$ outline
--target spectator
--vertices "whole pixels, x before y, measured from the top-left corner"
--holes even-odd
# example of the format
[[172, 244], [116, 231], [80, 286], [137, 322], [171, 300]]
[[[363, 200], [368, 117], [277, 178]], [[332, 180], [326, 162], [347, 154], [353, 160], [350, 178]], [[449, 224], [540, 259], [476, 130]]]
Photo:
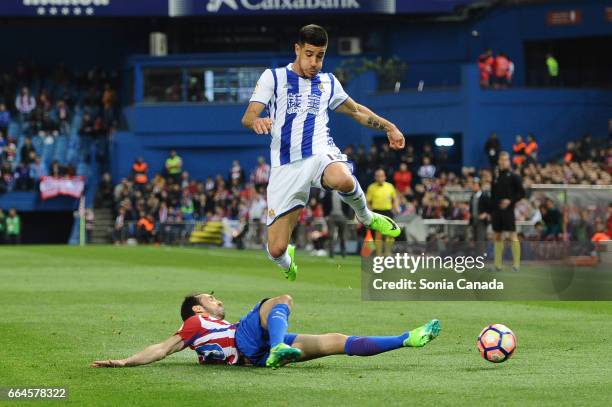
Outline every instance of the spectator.
[[36, 151], [33, 145], [30, 137], [24, 137], [24, 142], [22, 146], [20, 152], [22, 162], [23, 160], [26, 164], [30, 164], [32, 162], [32, 158], [31, 153], [37, 154], [36, 153]]
[[238, 160], [234, 160], [230, 169], [228, 178], [230, 184], [234, 184], [240, 186], [242, 186], [244, 179], [244, 171], [240, 165], [239, 161]]
[[525, 160], [525, 151], [526, 145], [521, 135], [516, 135], [515, 142], [512, 147], [513, 153], [512, 163], [516, 166], [521, 167]]
[[569, 227], [570, 239], [573, 241], [582, 242], [586, 242], [590, 241], [594, 231], [593, 224], [590, 220], [588, 211], [581, 210], [579, 219], [574, 221], [570, 222]]
[[402, 195], [407, 195], [411, 190], [412, 178], [412, 174], [408, 168], [407, 164], [401, 161], [399, 168], [399, 170], [395, 172], [393, 177], [395, 186], [398, 193]]
[[61, 134], [68, 135], [70, 134], [70, 120], [71, 120], [69, 108], [67, 106], [64, 100], [58, 100], [55, 113], [56, 119], [59, 124], [59, 130]]
[[568, 163], [578, 161], [579, 156], [576, 154], [576, 150], [575, 143], [573, 142], [568, 142], [566, 145], [566, 151], [563, 157], [563, 162]]
[[82, 118], [81, 125], [79, 132], [80, 135], [86, 137], [95, 137], [94, 123], [93, 119], [89, 113], [85, 113]]
[[550, 199], [546, 199], [545, 204], [541, 205], [540, 211], [542, 214], [542, 218], [545, 225], [545, 237], [548, 239], [556, 239], [561, 232], [561, 226], [562, 216], [560, 211], [555, 207], [554, 202]]
[[7, 163], [12, 166], [16, 159], [17, 153], [17, 148], [15, 143], [13, 139], [9, 137], [7, 140], [7, 143], [3, 150], [2, 154], [0, 158], [6, 163]]
[[10, 163], [5, 161], [0, 167], [0, 193], [4, 193], [13, 189], [14, 183], [14, 175]]
[[182, 201], [182, 203], [180, 209], [182, 216], [185, 221], [190, 221], [194, 220], [194, 205], [193, 200], [189, 197], [184, 197]]
[[8, 218], [6, 220], [6, 230], [7, 240], [9, 244], [19, 244], [21, 239], [21, 220], [15, 209], [11, 208], [9, 212]]
[[263, 238], [264, 230], [264, 225], [266, 221], [266, 213], [267, 203], [265, 198], [260, 192], [256, 190], [253, 198], [250, 203], [248, 216], [252, 223], [255, 228], [255, 244], [262, 244], [264, 240]]
[[266, 187], [269, 181], [270, 173], [270, 166], [266, 162], [264, 157], [260, 156], [258, 159], [258, 163], [252, 174], [252, 180], [255, 184], [255, 188], [258, 189]]
[[6, 108], [6, 106], [4, 103], [0, 103], [0, 134], [7, 134], [7, 130], [11, 120], [10, 113]]
[[508, 88], [508, 78], [510, 66], [510, 61], [504, 53], [500, 53], [494, 60], [494, 65], [493, 69], [494, 77], [494, 87], [498, 89], [501, 88]]
[[232, 238], [232, 242], [238, 250], [244, 250], [245, 246], [244, 240], [249, 230], [249, 222], [245, 216], [241, 216], [238, 224], [237, 228], [233, 228], [231, 234]]
[[406, 149], [406, 153], [401, 157], [401, 161], [406, 163], [409, 169], [413, 172], [416, 160], [416, 159], [414, 147], [412, 144], [407, 144]]
[[165, 162], [165, 169], [167, 173], [169, 178], [173, 180], [174, 182], [178, 182], [180, 178], [182, 171], [182, 160], [180, 156], [178, 156], [176, 150], [171, 150], [169, 156]]
[[113, 204], [113, 187], [111, 175], [108, 173], [104, 173], [100, 182], [98, 188], [95, 199], [94, 208], [112, 208]]
[[114, 244], [118, 245], [124, 243], [126, 239], [125, 236], [126, 231], [125, 228], [126, 214], [126, 210], [124, 207], [120, 207], [113, 226], [112, 239]]
[[111, 87], [110, 83], [105, 83], [102, 98], [104, 128], [110, 129], [116, 127], [115, 108], [117, 101], [117, 96], [115, 90]]
[[481, 87], [486, 88], [490, 87], [491, 83], [491, 76], [493, 72], [494, 59], [492, 50], [489, 49], [479, 56], [478, 61], [478, 65], [480, 76], [480, 83]]
[[610, 241], [612, 236], [607, 233], [606, 225], [602, 222], [602, 221], [598, 219], [595, 226], [596, 231], [594, 235], [592, 236], [591, 241], [597, 243], [597, 242], [606, 241]]
[[137, 238], [139, 243], [152, 243], [154, 238], [154, 218], [150, 215], [145, 215], [144, 212], [141, 215], [136, 227], [137, 227]]
[[431, 164], [431, 160], [428, 156], [424, 156], [422, 160], [422, 165], [419, 167], [418, 172], [419, 177], [423, 180], [424, 179], [433, 179], [435, 176], [436, 172], [436, 168], [435, 166]]
[[525, 146], [524, 150], [526, 157], [532, 161], [533, 163], [537, 162], [537, 156], [539, 151], [537, 141], [536, 143], [535, 138], [532, 133], [528, 133], [527, 138], [527, 142]]
[[146, 185], [148, 181], [148, 164], [144, 161], [143, 157], [138, 157], [135, 161], [132, 166], [132, 176], [134, 180], [135, 185], [140, 188]]
[[329, 250], [329, 257], [334, 258], [336, 242], [340, 244], [340, 251], [343, 258], [346, 256], [346, 249], [345, 232], [348, 220], [354, 218], [354, 213], [350, 207], [341, 200], [337, 192], [325, 190], [322, 200], [322, 204], [323, 214], [326, 219], [327, 223]]
[[50, 165], [49, 172], [50, 176], [55, 177], [61, 177], [63, 174], [59, 163], [57, 160], [53, 160]]
[[548, 86], [559, 86], [560, 82], [559, 79], [560, 71], [559, 64], [555, 57], [554, 57], [552, 53], [548, 53], [546, 56], [546, 61], [547, 72], [546, 81]]
[[32, 112], [36, 107], [36, 101], [34, 97], [30, 95], [29, 89], [27, 87], [23, 87], [20, 93], [17, 97], [15, 101], [15, 108], [21, 115], [22, 122], [23, 121], [27, 120]]
[[29, 167], [30, 173], [30, 179], [35, 183], [39, 181], [41, 177], [44, 177], [47, 173], [44, 166], [41, 163], [40, 158], [34, 153], [30, 153], [30, 163]]
[[470, 223], [472, 230], [473, 239], [477, 242], [485, 242], [487, 239], [487, 228], [490, 218], [491, 202], [489, 193], [482, 190], [480, 179], [475, 179], [472, 183], [472, 195], [470, 199]]
[[26, 191], [33, 189], [33, 186], [30, 177], [30, 173], [29, 168], [26, 162], [22, 160], [15, 170], [14, 178], [15, 180], [15, 190]]
[[6, 217], [2, 209], [0, 207], [0, 244], [1, 244], [5, 243], [6, 229]]
[[496, 133], [494, 131], [487, 140], [484, 147], [486, 153], [491, 167], [495, 167], [498, 161], [499, 153], [501, 150], [501, 145], [498, 138]]

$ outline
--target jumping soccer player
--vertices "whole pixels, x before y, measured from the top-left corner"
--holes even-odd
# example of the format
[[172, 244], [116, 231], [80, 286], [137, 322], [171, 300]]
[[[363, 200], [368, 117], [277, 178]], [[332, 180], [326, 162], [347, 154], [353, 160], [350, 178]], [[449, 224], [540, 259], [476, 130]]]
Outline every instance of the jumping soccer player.
[[370, 337], [366, 336], [348, 336], [336, 333], [317, 335], [287, 333], [289, 315], [294, 302], [288, 294], [262, 300], [235, 325], [224, 320], [225, 314], [223, 303], [211, 294], [196, 294], [186, 296], [181, 306], [181, 316], [184, 322], [180, 329], [171, 337], [160, 343], [148, 347], [142, 351], [125, 359], [117, 360], [100, 360], [92, 363], [90, 367], [128, 367], [149, 364], [188, 347], [196, 351], [200, 364], [247, 365], [276, 368], [291, 362], [305, 361], [330, 355], [343, 354], [351, 356], [369, 356], [404, 347], [422, 347], [440, 334], [440, 322], [434, 319], [423, 326], [397, 336]]
[[[265, 70], [259, 79], [242, 120], [243, 125], [259, 134], [271, 134], [271, 174], [267, 191], [268, 213], [267, 221], [268, 229], [267, 251], [270, 258], [283, 269], [285, 277], [293, 282], [296, 278], [295, 248], [288, 243], [301, 211], [307, 202], [311, 186], [337, 191], [343, 201], [352, 207], [358, 220], [367, 227], [386, 236], [397, 237], [401, 233], [398, 225], [389, 217], [371, 212], [367, 207], [365, 194], [349, 168], [346, 157], [335, 145], [327, 125], [329, 120], [327, 109], [345, 114], [364, 126], [386, 132], [391, 149], [403, 149], [405, 142], [404, 137], [395, 125], [349, 97], [333, 74], [321, 72], [328, 41], [327, 31], [316, 25], [307, 25], [299, 31], [299, 41], [295, 45], [296, 60], [285, 67]], [[266, 107], [269, 117], [259, 117]]]
[[510, 156], [507, 152], [501, 152], [498, 161], [498, 165], [494, 172], [491, 193], [492, 206], [491, 221], [494, 234], [494, 271], [501, 271], [504, 246], [503, 236], [504, 232], [508, 232], [511, 242], [511, 248], [513, 260], [512, 270], [518, 273], [520, 266], [520, 242], [516, 230], [514, 211], [515, 204], [525, 196], [525, 191], [523, 187], [521, 178], [512, 172]]

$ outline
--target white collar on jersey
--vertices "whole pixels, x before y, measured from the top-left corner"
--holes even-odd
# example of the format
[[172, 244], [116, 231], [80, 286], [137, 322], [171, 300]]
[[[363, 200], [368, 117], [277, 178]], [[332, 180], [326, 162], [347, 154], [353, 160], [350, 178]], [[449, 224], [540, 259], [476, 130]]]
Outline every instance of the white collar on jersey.
[[[289, 63], [286, 67], [286, 68], [299, 77], [305, 80], [311, 80], [314, 78], [308, 78], [300, 75], [292, 69], [293, 67], [293, 63]], [[316, 75], [318, 76], [320, 73], [320, 72]]]

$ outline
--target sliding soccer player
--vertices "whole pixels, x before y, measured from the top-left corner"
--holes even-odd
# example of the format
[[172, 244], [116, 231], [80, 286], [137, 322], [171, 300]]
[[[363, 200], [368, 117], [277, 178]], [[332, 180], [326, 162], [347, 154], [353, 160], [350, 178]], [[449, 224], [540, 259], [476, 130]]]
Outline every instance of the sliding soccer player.
[[92, 363], [91, 367], [129, 367], [149, 364], [188, 347], [195, 351], [201, 364], [247, 365], [276, 368], [292, 362], [305, 361], [330, 355], [343, 354], [351, 356], [370, 356], [405, 347], [423, 347], [440, 334], [440, 322], [435, 319], [420, 327], [397, 336], [348, 336], [337, 333], [318, 335], [287, 333], [289, 317], [294, 302], [288, 294], [262, 300], [237, 323], [233, 324], [226, 321], [223, 303], [212, 295], [203, 293], [186, 296], [181, 306], [181, 316], [184, 322], [180, 329], [169, 338], [162, 342], [148, 347], [142, 351], [125, 359], [115, 360], [99, 360]]
[[[295, 248], [289, 244], [290, 237], [299, 217], [301, 208], [306, 205], [311, 187], [323, 188], [337, 191], [343, 201], [352, 207], [359, 222], [369, 228], [386, 236], [397, 237], [401, 233], [398, 225], [389, 217], [371, 212], [367, 207], [365, 195], [357, 180], [352, 174], [345, 155], [336, 147], [330, 135], [328, 109], [347, 115], [362, 125], [386, 133], [391, 149], [403, 149], [405, 144], [404, 136], [393, 123], [377, 115], [369, 109], [350, 98], [333, 74], [321, 72], [328, 41], [327, 31], [316, 25], [307, 25], [299, 31], [299, 41], [295, 45], [296, 60], [284, 67], [265, 70], [258, 81], [242, 121], [243, 125], [259, 134], [271, 134], [271, 160], [272, 168], [267, 192], [268, 212], [267, 220], [268, 230], [267, 252], [271, 260], [281, 267], [286, 278], [294, 282], [298, 268], [295, 261]], [[269, 114], [265, 117], [260, 117], [266, 107]]]

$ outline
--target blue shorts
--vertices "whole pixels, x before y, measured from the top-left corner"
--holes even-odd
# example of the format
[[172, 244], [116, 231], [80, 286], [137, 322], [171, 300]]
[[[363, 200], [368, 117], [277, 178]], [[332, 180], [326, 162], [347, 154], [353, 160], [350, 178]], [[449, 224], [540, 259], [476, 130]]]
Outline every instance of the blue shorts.
[[[269, 354], [270, 347], [268, 331], [261, 327], [259, 310], [262, 304], [269, 299], [266, 298], [259, 303], [240, 320], [237, 327], [235, 335], [236, 345], [241, 354], [249, 360], [254, 366], [264, 366]], [[284, 343], [291, 346], [296, 338], [297, 334], [293, 333], [287, 333], [284, 339]]]

